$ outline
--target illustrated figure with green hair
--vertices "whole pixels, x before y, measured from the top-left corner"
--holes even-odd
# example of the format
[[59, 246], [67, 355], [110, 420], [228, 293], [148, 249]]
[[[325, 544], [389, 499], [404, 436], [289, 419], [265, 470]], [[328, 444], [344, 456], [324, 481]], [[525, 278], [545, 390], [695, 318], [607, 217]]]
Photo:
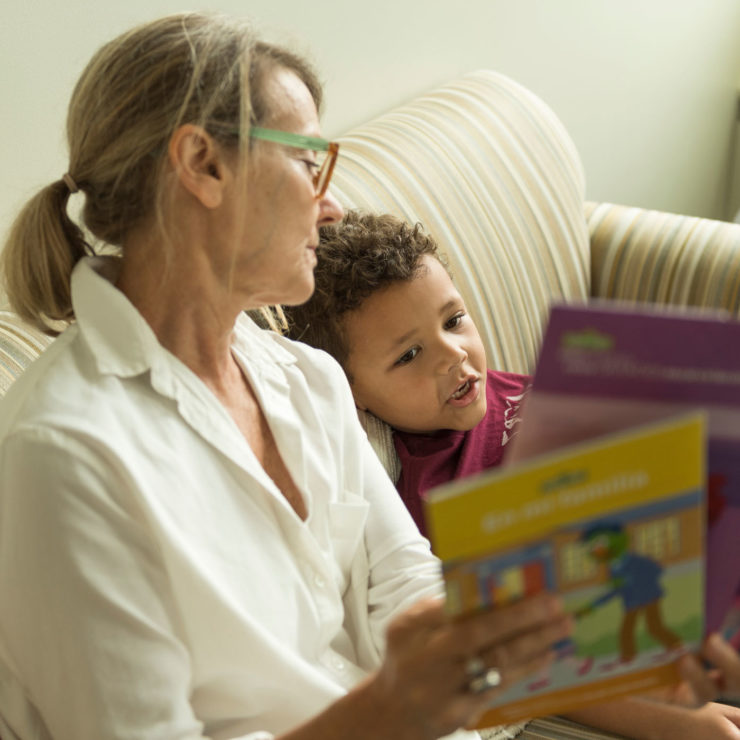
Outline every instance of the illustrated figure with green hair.
[[682, 643], [682, 639], [665, 624], [661, 610], [661, 601], [665, 593], [660, 581], [663, 570], [661, 564], [649, 557], [629, 551], [628, 535], [620, 523], [596, 523], [584, 531], [580, 539], [588, 546], [589, 555], [597, 561], [607, 565], [610, 577], [610, 590], [575, 612], [577, 617], [586, 615], [617, 597], [621, 598], [624, 610], [619, 635], [620, 663], [626, 663], [632, 660], [637, 652], [635, 631], [638, 617], [644, 613], [647, 631], [654, 639], [668, 650], [677, 649]]

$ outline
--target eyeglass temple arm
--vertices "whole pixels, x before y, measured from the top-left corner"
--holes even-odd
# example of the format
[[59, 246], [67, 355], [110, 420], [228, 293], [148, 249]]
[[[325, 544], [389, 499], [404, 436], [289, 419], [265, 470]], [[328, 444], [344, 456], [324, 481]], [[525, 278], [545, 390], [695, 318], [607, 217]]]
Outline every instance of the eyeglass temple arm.
[[297, 148], [318, 151], [328, 151], [330, 148], [330, 141], [321, 138], [311, 137], [267, 128], [257, 127], [252, 127], [249, 133], [250, 137], [273, 142]]

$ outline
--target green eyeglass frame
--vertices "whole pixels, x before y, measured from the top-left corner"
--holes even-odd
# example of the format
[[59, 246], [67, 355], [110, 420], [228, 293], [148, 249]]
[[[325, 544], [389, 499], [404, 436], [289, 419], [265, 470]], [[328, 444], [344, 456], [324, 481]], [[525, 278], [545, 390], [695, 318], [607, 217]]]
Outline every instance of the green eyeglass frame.
[[295, 148], [319, 152], [327, 152], [327, 156], [317, 171], [313, 174], [313, 182], [317, 199], [322, 198], [326, 192], [334, 170], [339, 150], [339, 144], [320, 138], [307, 136], [273, 129], [258, 127], [252, 127], [249, 134], [250, 138], [263, 140]]

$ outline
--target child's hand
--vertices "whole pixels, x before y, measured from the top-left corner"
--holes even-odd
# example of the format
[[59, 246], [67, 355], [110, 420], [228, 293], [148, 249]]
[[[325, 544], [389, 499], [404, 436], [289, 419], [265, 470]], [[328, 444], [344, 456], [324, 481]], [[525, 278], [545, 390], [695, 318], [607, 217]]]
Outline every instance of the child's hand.
[[701, 655], [719, 671], [719, 680], [718, 685], [720, 696], [728, 698], [740, 698], [740, 656], [734, 648], [717, 633], [708, 636]]
[[740, 708], [717, 703], [709, 703], [699, 708], [691, 709], [637, 697], [629, 697], [605, 704], [594, 705], [566, 714], [568, 718], [588, 726], [638, 740], [740, 740]]
[[699, 704], [710, 701], [718, 696], [740, 698], [740, 657], [733, 647], [718, 634], [714, 633], [705, 640], [700, 656], [712, 666], [707, 670], [695, 656], [684, 656], [679, 665], [684, 680], [672, 698], [675, 702], [691, 705]]
[[740, 709], [733, 706], [713, 702], [707, 704], [700, 708], [691, 710], [685, 710], [681, 716], [675, 715], [668, 735], [673, 740], [697, 740], [705, 738], [713, 740], [740, 740]]

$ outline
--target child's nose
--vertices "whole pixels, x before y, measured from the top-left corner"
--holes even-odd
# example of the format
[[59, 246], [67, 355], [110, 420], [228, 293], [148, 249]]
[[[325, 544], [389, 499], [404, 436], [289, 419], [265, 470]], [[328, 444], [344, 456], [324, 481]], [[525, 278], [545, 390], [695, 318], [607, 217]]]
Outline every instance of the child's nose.
[[440, 363], [440, 369], [443, 374], [449, 373], [463, 363], [467, 358], [467, 353], [464, 348], [455, 342], [444, 339], [442, 343], [443, 354]]

